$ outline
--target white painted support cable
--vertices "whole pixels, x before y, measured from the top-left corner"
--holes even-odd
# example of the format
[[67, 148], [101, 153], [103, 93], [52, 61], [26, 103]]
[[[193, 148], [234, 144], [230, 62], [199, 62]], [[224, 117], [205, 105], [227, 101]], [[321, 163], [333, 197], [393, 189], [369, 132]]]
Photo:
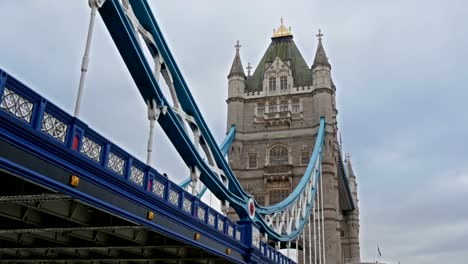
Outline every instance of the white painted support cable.
[[308, 263], [312, 264], [312, 247], [311, 240], [312, 242], [311, 235], [311, 229], [310, 224], [310, 220], [309, 218], [308, 229], [308, 236], [309, 252], [309, 261]]
[[297, 259], [295, 260], [298, 260], [299, 254], [299, 250], [298, 245], [299, 241], [299, 237], [300, 236], [296, 237], [295, 243], [296, 257]]
[[158, 52], [153, 58], [155, 66], [154, 69], [154, 74], [155, 78], [159, 85], [159, 79], [161, 68], [161, 62], [160, 57]]
[[84, 55], [82, 61], [81, 68], [81, 72], [78, 90], [76, 100], [74, 114], [75, 117], [78, 117], [80, 112], [81, 101], [83, 92], [86, 75], [88, 69], [89, 61], [89, 55], [94, 27], [96, 14], [98, 7], [95, 5], [91, 5], [91, 1], [90, 0], [91, 11], [90, 20], [87, 37]]
[[147, 100], [148, 114], [148, 118], [150, 122], [150, 127], [148, 140], [147, 149], [147, 165], [150, 165], [152, 153], [153, 140], [154, 128], [155, 121], [157, 121], [161, 112], [165, 114], [167, 110], [167, 107], [165, 106], [161, 108], [157, 105], [156, 101], [153, 99], [151, 102]]
[[321, 205], [321, 216], [322, 222], [321, 220], [322, 230], [322, 243], [323, 255], [322, 253], [323, 259], [323, 264], [327, 263], [326, 262], [325, 253], [325, 246], [324, 227], [324, 217], [323, 198], [323, 186], [322, 182], [323, 178], [321, 173], [321, 169], [319, 170], [320, 180], [320, 189], [321, 189], [320, 193], [321, 199], [320, 197]]
[[147, 146], [147, 162], [146, 160], [147, 165], [150, 165], [152, 153], [153, 138], [154, 130], [154, 125], [156, 120], [155, 117], [155, 108], [156, 108], [155, 104], [148, 102], [148, 118], [150, 122], [149, 133], [148, 141]]
[[303, 262], [306, 263], [306, 256], [305, 251], [306, 253], [305, 237], [305, 226], [302, 233], [302, 244], [303, 258]]
[[314, 239], [314, 264], [317, 264], [317, 248], [316, 227], [316, 203], [313, 210], [313, 223]]
[[[318, 264], [323, 264], [322, 259], [322, 250], [323, 244], [322, 246], [321, 231], [321, 220], [322, 222], [320, 211], [321, 213], [321, 207], [320, 209], [321, 203], [320, 195], [322, 191], [320, 187], [318, 188], [317, 201], [317, 220], [318, 230], [317, 228], [318, 236], [318, 259]], [[319, 178], [319, 181], [321, 181], [321, 178]]]
[[200, 175], [201, 173], [199, 169], [195, 166], [190, 168], [190, 173], [192, 184], [192, 195], [196, 196], [198, 193], [199, 187], [198, 189]]
[[229, 211], [229, 201], [226, 200], [222, 201], [221, 200], [222, 209], [221, 207], [223, 215], [226, 216], [227, 216], [227, 215]]

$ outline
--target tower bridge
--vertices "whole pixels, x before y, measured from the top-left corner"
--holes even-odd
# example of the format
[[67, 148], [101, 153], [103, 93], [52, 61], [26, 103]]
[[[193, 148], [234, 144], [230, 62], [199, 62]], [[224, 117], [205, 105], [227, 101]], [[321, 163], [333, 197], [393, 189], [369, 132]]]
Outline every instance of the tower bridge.
[[[257, 66], [248, 65], [246, 76], [241, 60], [239, 40], [235, 46], [236, 52], [228, 77], [227, 134], [221, 145], [215, 141], [174, 59], [147, 1], [141, 0], [89, 0], [91, 14], [74, 115], [67, 113], [4, 70], [0, 70], [0, 220], [0, 259], [9, 263], [294, 263], [293, 256], [298, 263], [333, 263], [359, 262], [359, 214], [356, 179], [349, 157], [344, 158], [339, 144], [335, 87], [331, 75], [331, 66], [325, 52], [321, 31], [317, 34], [318, 44], [313, 64], [309, 67], [293, 40], [291, 29], [286, 27], [283, 20], [272, 36], [270, 45]], [[82, 92], [85, 88], [96, 14], [99, 14], [148, 108], [149, 132], [146, 162], [141, 161], [94, 130], [79, 118]], [[175, 183], [160, 173], [150, 163], [153, 150], [153, 131], [156, 123], [160, 126], [191, 172], [182, 183]], [[221, 213], [200, 200], [208, 188], [221, 202]], [[144, 56], [147, 50], [151, 58]]]

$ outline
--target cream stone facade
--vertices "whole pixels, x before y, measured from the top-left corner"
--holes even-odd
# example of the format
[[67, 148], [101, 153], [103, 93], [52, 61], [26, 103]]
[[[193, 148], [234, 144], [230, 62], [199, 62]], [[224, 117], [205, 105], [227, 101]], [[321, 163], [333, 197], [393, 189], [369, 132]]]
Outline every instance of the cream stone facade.
[[[272, 205], [286, 198], [299, 182], [304, 173], [315, 143], [320, 117], [326, 117], [326, 132], [322, 165], [324, 195], [324, 213], [326, 264], [338, 264], [360, 260], [359, 237], [359, 215], [356, 179], [349, 160], [343, 161], [337, 134], [337, 113], [335, 94], [336, 89], [331, 76], [331, 68], [322, 43], [322, 35], [318, 33], [318, 45], [313, 64], [309, 67], [293, 41], [293, 36], [281, 25], [283, 32], [272, 37], [271, 43], [252, 75], [249, 68], [246, 76], [240, 58], [240, 44], [236, 44], [236, 53], [228, 78], [227, 129], [236, 124], [236, 135], [228, 155], [230, 165], [246, 191], [253, 195], [261, 205]], [[298, 246], [308, 249], [308, 239], [305, 245]]]

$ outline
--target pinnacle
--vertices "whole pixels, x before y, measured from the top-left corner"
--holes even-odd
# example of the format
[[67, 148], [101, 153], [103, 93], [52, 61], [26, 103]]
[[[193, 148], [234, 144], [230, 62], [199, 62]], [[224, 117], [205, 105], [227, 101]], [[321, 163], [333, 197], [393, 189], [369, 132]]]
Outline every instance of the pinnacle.
[[323, 47], [322, 41], [322, 37], [323, 35], [320, 29], [319, 30], [317, 35], [318, 39], [318, 46], [316, 52], [316, 53], [312, 67], [313, 68], [317, 66], [322, 65], [326, 66], [331, 67], [331, 66], [326, 55], [325, 51]]
[[241, 46], [238, 40], [235, 46], [234, 46], [236, 49], [236, 54], [230, 71], [228, 75], [228, 79], [229, 78], [234, 75], [240, 75], [245, 77], [245, 75], [240, 57], [239, 51]]

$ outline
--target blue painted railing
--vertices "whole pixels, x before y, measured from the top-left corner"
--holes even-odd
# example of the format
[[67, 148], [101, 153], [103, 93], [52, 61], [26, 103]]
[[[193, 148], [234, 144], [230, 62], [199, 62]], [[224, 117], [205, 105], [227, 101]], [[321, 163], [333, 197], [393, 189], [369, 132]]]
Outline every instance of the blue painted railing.
[[[0, 138], [13, 142], [32, 152], [40, 154], [54, 164], [60, 163], [64, 167], [72, 171], [80, 171], [82, 176], [100, 186], [119, 192], [128, 199], [137, 201], [147, 207], [156, 209], [156, 205], [173, 214], [182, 214], [188, 216], [191, 220], [185, 224], [193, 227], [200, 223], [205, 226], [206, 230], [214, 237], [222, 235], [224, 243], [229, 243], [231, 247], [243, 251], [248, 255], [252, 246], [252, 240], [251, 233], [245, 233], [246, 226], [237, 224], [210, 207], [165, 177], [98, 133], [93, 130], [80, 120], [73, 117], [17, 80], [0, 69]], [[282, 259], [287, 263], [294, 262], [277, 251], [272, 251], [276, 259]], [[264, 254], [254, 250], [255, 258], [263, 258]], [[1, 156], [2, 164], [9, 164]], [[141, 218], [135, 220], [141, 223]], [[268, 262], [277, 263], [273, 260]]]

